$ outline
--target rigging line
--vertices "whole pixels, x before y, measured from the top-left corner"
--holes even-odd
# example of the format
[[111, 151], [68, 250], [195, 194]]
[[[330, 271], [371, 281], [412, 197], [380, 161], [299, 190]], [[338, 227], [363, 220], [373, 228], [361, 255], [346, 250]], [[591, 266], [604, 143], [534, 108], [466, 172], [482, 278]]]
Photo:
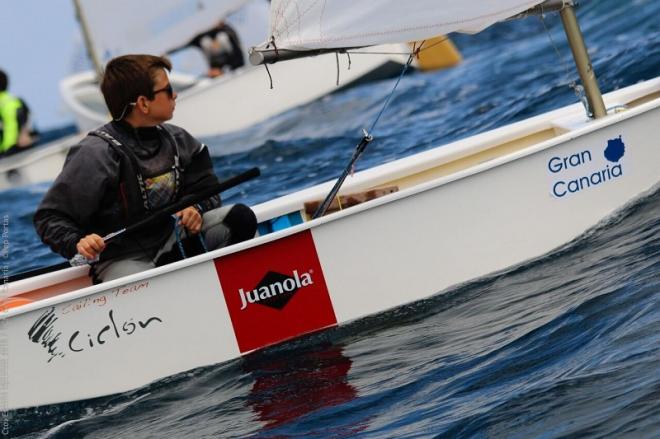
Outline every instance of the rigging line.
[[569, 86], [574, 92], [578, 99], [584, 106], [588, 116], [592, 116], [592, 113], [585, 95], [583, 87], [577, 84], [575, 80], [571, 79], [570, 69], [567, 62], [562, 57], [558, 47], [553, 38], [548, 28], [544, 19], [546, 14], [542, 13], [538, 16], [541, 22], [552, 47], [564, 70], [565, 79]]
[[[335, 51], [336, 59], [336, 86], [339, 86], [340, 80], [340, 66], [339, 53], [341, 53], [337, 51], [336, 53]], [[348, 63], [347, 70], [351, 70], [351, 61], [350, 54], [347, 52], [343, 52], [347, 55]]]
[[414, 59], [414, 54], [410, 54], [408, 60], [402, 69], [401, 73], [398, 78], [392, 90], [385, 100], [384, 104], [369, 131], [369, 133], [373, 132], [380, 118], [384, 112], [388, 105], [392, 97], [402, 78], [411, 64]]
[[270, 47], [271, 43], [273, 47], [277, 58], [278, 56], [279, 58], [279, 51], [275, 41], [274, 35], [273, 37], [272, 34], [268, 44], [267, 46], [266, 44], [266, 48]]
[[[338, 88], [340, 81], [340, 67], [339, 52], [335, 52], [336, 58], [336, 85]], [[347, 54], [348, 63], [347, 70], [351, 70], [351, 61], [350, 54], [347, 53], [349, 52], [343, 52]]]
[[[266, 48], [270, 47], [271, 43], [275, 51], [277, 57], [278, 55], [279, 57], [279, 52], [277, 46], [275, 42], [275, 38], [272, 34], [269, 42], [266, 46]], [[273, 79], [268, 67], [268, 63], [263, 64], [265, 68], [269, 78], [270, 88], [272, 91], [273, 87]]]
[[182, 258], [185, 259], [187, 258], [185, 250], [182, 242], [181, 235], [181, 230], [178, 217], [174, 214], [172, 217], [174, 221], [174, 232], [177, 246]]
[[383, 106], [380, 111], [369, 132], [372, 133], [374, 130], [377, 123], [387, 107], [399, 84], [409, 67], [412, 63], [416, 55], [418, 56], [420, 50], [421, 50], [425, 40], [421, 42], [419, 47], [410, 54], [408, 59], [401, 72], [392, 90], [386, 99]]
[[427, 40], [422, 40], [418, 48], [416, 50], [414, 45], [413, 47], [413, 52], [415, 56], [419, 61], [420, 57], [420, 52], [422, 51], [422, 47], [423, 47], [426, 41]]
[[268, 67], [268, 65], [269, 64], [265, 63], [263, 64], [265, 68], [269, 78], [270, 84], [270, 88], [272, 91], [273, 87], [273, 79]]
[[[312, 217], [314, 219], [321, 217], [326, 213], [332, 201], [337, 195], [347, 176], [353, 172], [355, 164], [361, 156], [369, 143], [373, 141], [373, 136], [365, 129], [363, 129], [363, 137], [357, 145], [349, 162], [322, 203], [318, 207]], [[371, 131], [374, 130], [378, 122], [388, 105], [398, 85], [414, 58], [414, 54], [410, 54], [408, 60], [402, 69], [402, 71], [392, 90], [386, 99], [376, 119], [372, 125]]]
[[[378, 122], [388, 106], [401, 80], [405, 74], [415, 57], [415, 53], [411, 53], [399, 76], [390, 93], [387, 97], [379, 113], [373, 123], [370, 130], [365, 132], [363, 139], [370, 138], [369, 143], [373, 137], [373, 133]], [[354, 172], [355, 164], [361, 153], [353, 161], [351, 167], [351, 176]], [[419, 51], [424, 43], [424, 41], [417, 50]]]

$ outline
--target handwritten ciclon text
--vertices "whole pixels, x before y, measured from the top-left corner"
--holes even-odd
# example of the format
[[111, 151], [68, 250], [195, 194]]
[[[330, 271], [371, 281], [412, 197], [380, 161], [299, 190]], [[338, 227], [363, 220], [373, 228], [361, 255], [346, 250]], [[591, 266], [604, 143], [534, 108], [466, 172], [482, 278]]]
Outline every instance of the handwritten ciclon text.
[[68, 343], [69, 350], [76, 353], [103, 345], [110, 340], [119, 340], [123, 337], [129, 336], [140, 330], [144, 330], [154, 323], [164, 323], [160, 317], [154, 316], [142, 319], [136, 319], [132, 317], [124, 320], [119, 318], [115, 315], [113, 310], [109, 310], [106, 324], [99, 329], [84, 333], [79, 330], [74, 331], [69, 338]]
[[65, 332], [58, 329], [56, 324], [58, 317], [55, 307], [51, 307], [40, 315], [28, 332], [28, 337], [31, 341], [40, 345], [46, 350], [49, 356], [47, 362], [50, 363], [55, 357], [65, 357], [67, 353], [80, 353], [95, 348], [103, 347], [106, 343], [119, 341], [141, 331], [145, 331], [163, 323], [163, 319], [155, 315], [149, 315], [145, 317], [127, 317], [109, 309], [106, 317], [90, 328], [83, 328]]

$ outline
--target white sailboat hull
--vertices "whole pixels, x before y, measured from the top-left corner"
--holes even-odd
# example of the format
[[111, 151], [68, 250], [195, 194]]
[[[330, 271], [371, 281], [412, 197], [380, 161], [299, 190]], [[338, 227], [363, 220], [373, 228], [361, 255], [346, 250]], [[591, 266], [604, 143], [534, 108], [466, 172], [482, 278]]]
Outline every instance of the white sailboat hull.
[[7, 157], [2, 158], [0, 162], [0, 191], [26, 185], [52, 181], [60, 173], [67, 154], [70, 147], [74, 145], [81, 139], [81, 135], [72, 135], [37, 147], [31, 148]]
[[[439, 294], [453, 286], [520, 264], [568, 243], [638, 197], [657, 188], [659, 181], [660, 146], [655, 134], [660, 118], [660, 78], [607, 95], [607, 105], [631, 104], [630, 110], [590, 122], [575, 105], [358, 173], [347, 182], [346, 192], [395, 184], [399, 191], [345, 210], [190, 259], [97, 286], [78, 289], [9, 310], [1, 316], [8, 347], [8, 405], [10, 409], [83, 399], [126, 391], [176, 373], [233, 359], [263, 347]], [[301, 210], [303, 202], [323, 196], [331, 182], [255, 206], [260, 222]], [[84, 267], [15, 282], [8, 287], [14, 296], [84, 276]]]
[[[273, 89], [271, 89], [267, 73], [264, 68], [245, 67], [214, 79], [205, 78], [195, 81], [184, 75], [172, 75], [171, 79], [176, 89], [178, 84], [187, 87], [178, 94], [176, 112], [172, 123], [184, 127], [196, 137], [209, 137], [243, 129], [300, 105], [305, 104], [337, 90], [337, 65], [334, 53], [311, 58], [276, 64], [269, 68], [273, 77]], [[61, 93], [66, 104], [73, 113], [78, 127], [82, 131], [88, 131], [108, 122], [110, 118], [92, 72], [85, 72], [65, 79], [60, 85]], [[388, 45], [366, 49], [380, 54], [352, 55], [350, 70], [346, 69], [347, 61], [345, 55], [340, 57], [339, 85], [344, 86], [369, 75], [376, 75], [385, 68], [390, 74], [394, 63], [400, 70], [407, 60], [405, 53], [410, 50], [407, 45]], [[396, 53], [393, 55], [383, 54], [379, 52]]]

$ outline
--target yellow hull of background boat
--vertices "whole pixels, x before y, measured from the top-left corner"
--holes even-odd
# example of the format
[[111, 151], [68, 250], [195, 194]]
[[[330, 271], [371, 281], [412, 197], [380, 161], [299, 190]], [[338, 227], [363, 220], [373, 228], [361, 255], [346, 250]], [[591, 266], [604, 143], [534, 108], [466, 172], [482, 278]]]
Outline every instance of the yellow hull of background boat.
[[[431, 71], [451, 67], [458, 64], [463, 60], [462, 55], [450, 39], [446, 36], [442, 35], [425, 41], [419, 54], [417, 65], [420, 70], [425, 71]], [[413, 50], [419, 47], [419, 42], [410, 44]]]

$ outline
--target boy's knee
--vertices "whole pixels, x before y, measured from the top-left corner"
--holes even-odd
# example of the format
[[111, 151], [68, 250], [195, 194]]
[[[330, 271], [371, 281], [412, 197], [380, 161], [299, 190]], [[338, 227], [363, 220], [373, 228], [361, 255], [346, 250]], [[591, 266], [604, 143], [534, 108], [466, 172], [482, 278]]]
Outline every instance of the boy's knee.
[[243, 204], [236, 204], [231, 209], [223, 220], [223, 223], [229, 226], [231, 238], [231, 244], [241, 242], [250, 239], [254, 237], [257, 229], [257, 221], [256, 216], [252, 210], [247, 206]]
[[230, 230], [228, 226], [221, 222], [209, 228], [204, 234], [204, 239], [208, 250], [215, 250], [221, 248], [230, 244], [231, 239], [231, 235]]

